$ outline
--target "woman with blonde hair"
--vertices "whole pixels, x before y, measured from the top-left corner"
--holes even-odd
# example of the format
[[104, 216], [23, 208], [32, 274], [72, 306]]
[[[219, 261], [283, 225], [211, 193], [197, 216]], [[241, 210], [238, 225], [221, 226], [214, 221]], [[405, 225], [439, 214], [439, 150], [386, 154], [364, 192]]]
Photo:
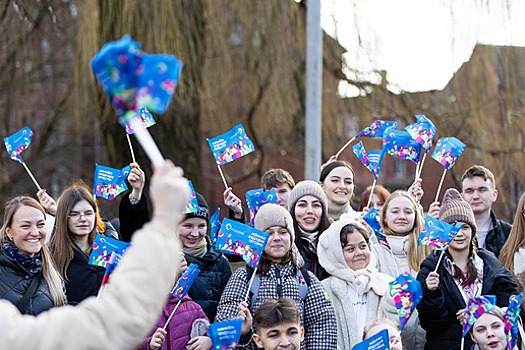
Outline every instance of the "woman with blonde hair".
[[98, 207], [92, 194], [86, 187], [76, 185], [65, 190], [59, 198], [55, 220], [55, 224], [49, 246], [59, 272], [66, 282], [66, 293], [69, 303], [75, 304], [90, 296], [96, 296], [100, 287], [105, 271], [103, 267], [93, 266], [88, 263], [97, 231], [97, 215]]
[[24, 314], [36, 315], [55, 306], [60, 306], [66, 304], [66, 298], [63, 288], [63, 282], [53, 263], [50, 253], [44, 242], [46, 237], [45, 224], [45, 212], [41, 205], [33, 198], [26, 196], [18, 196], [8, 201], [4, 211], [3, 224], [0, 230], [0, 275], [2, 276], [0, 286], [0, 298], [8, 300], [16, 306]]
[[501, 251], [499, 258], [503, 265], [513, 273], [515, 279], [518, 284], [518, 290], [522, 295], [525, 291], [525, 192], [520, 198], [512, 227], [508, 238]]

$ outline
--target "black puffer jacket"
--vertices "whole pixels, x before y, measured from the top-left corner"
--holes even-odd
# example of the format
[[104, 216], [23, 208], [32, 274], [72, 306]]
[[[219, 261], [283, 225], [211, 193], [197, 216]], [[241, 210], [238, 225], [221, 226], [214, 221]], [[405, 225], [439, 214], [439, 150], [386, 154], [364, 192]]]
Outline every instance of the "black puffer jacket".
[[[437, 271], [440, 276], [440, 284], [438, 289], [432, 291], [426, 288], [425, 280], [429, 273], [435, 269], [440, 253], [434, 250], [422, 263], [420, 271], [417, 275], [417, 279], [423, 287], [423, 298], [417, 307], [421, 325], [426, 331], [426, 340], [425, 350], [436, 349], [434, 350], [460, 349], [462, 327], [456, 318], [456, 312], [466, 307], [463, 297], [452, 276], [446, 270], [442, 261]], [[497, 305], [501, 307], [508, 306], [510, 296], [517, 293], [517, 286], [509, 270], [504, 267], [491, 252], [481, 248], [477, 254], [483, 261], [483, 278], [481, 295], [495, 295], [497, 299]], [[473, 344], [468, 334], [465, 338], [465, 349], [469, 349]]]
[[8, 300], [16, 306], [20, 302], [31, 283], [32, 279], [37, 278], [41, 279], [33, 295], [30, 299], [22, 313], [30, 315], [36, 315], [53, 307], [53, 299], [48, 285], [41, 275], [42, 268], [41, 261], [37, 259], [33, 265], [27, 269], [22, 266], [17, 260], [13, 258], [0, 245], [0, 298]]
[[492, 229], [488, 231], [485, 244], [486, 249], [494, 253], [496, 257], [499, 257], [500, 252], [508, 237], [510, 233], [512, 226], [506, 222], [498, 219], [493, 211], [491, 211], [491, 215]]
[[222, 293], [232, 274], [232, 270], [228, 261], [222, 252], [214, 249], [208, 236], [206, 236], [207, 244], [207, 251], [203, 257], [198, 257], [187, 254], [184, 255], [188, 264], [196, 263], [201, 271], [190, 289], [188, 293], [191, 298], [200, 305], [206, 314], [210, 321], [214, 320], [218, 304], [220, 300]]
[[306, 237], [300, 236], [301, 243], [298, 247], [300, 254], [304, 261], [304, 268], [310, 271], [321, 281], [331, 276], [329, 275], [321, 265], [319, 262], [316, 243], [310, 242]]

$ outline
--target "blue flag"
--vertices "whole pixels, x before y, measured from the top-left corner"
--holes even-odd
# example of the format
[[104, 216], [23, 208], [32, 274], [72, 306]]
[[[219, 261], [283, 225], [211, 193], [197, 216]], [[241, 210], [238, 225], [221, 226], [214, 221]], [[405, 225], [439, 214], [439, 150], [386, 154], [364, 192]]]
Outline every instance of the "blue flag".
[[465, 149], [466, 145], [455, 137], [447, 137], [443, 138], [440, 138], [437, 143], [432, 154], [432, 158], [434, 159], [442, 165], [448, 170], [454, 165], [457, 160], [461, 155]]
[[239, 256], [249, 265], [257, 269], [257, 267], [267, 242], [270, 235], [267, 233], [256, 229], [250, 226], [225, 218], [218, 233], [216, 241], [216, 249], [225, 251], [225, 252]]
[[178, 301], [182, 300], [189, 290], [200, 272], [197, 264], [191, 263], [186, 270], [178, 280], [171, 293]]
[[[139, 123], [143, 128], [147, 128], [151, 126], [156, 124], [156, 122], [153, 116], [147, 109], [148, 108], [140, 108], [137, 113], [137, 119]], [[135, 131], [133, 130], [132, 126], [128, 121], [124, 120], [124, 124], [125, 128], [127, 134], [134, 134]]]
[[398, 276], [395, 280], [389, 283], [390, 287], [390, 292], [394, 300], [400, 322], [400, 328], [402, 331], [411, 315], [423, 297], [422, 290], [420, 282], [412, 277], [407, 271]]
[[385, 153], [396, 156], [399, 158], [409, 160], [417, 164], [418, 162], [422, 147], [408, 132], [392, 128], [388, 128], [385, 132], [383, 136], [383, 149]]
[[116, 169], [96, 164], [94, 178], [94, 194], [105, 199], [112, 200], [120, 194], [128, 189], [125, 181], [131, 170], [130, 166], [127, 166], [121, 169]]
[[398, 124], [399, 123], [391, 121], [375, 120], [370, 125], [366, 127], [355, 136], [356, 138], [359, 137], [383, 137], [384, 131], [390, 127], [396, 128]]
[[221, 227], [220, 216], [220, 207], [219, 207], [210, 219], [210, 237], [214, 243], [216, 241], [218, 233]]
[[20, 154], [26, 149], [27, 149], [31, 142], [34, 134], [32, 130], [28, 126], [24, 126], [23, 128], [12, 135], [4, 138], [4, 142], [6, 147], [7, 152], [10, 158], [24, 165], [24, 162]]
[[355, 345], [351, 350], [389, 350], [390, 348], [389, 338], [388, 331], [385, 329], [371, 337]]
[[430, 119], [429, 119], [424, 115], [416, 115], [417, 122], [413, 124], [408, 125], [405, 129], [411, 136], [414, 139], [425, 148], [428, 152], [432, 146], [432, 141], [437, 131], [437, 129]]
[[229, 131], [221, 135], [209, 139], [208, 143], [210, 147], [217, 164], [218, 165], [224, 165], [252, 152], [256, 149], [255, 148], [252, 142], [247, 135], [242, 124], [238, 124]]
[[421, 232], [418, 239], [418, 245], [428, 245], [432, 247], [436, 248], [436, 250], [444, 250], [448, 247], [450, 243], [455, 237], [461, 228], [462, 224], [457, 222], [453, 225], [450, 224], [427, 215], [425, 219], [424, 227]]
[[191, 192], [190, 199], [189, 203], [186, 206], [183, 212], [184, 214], [193, 213], [197, 213], [200, 209], [196, 195], [196, 193], [193, 185], [191, 180], [188, 180], [188, 184], [190, 188]]
[[250, 222], [253, 227], [254, 225], [254, 221], [256, 214], [262, 205], [270, 203], [277, 203], [278, 201], [277, 195], [274, 189], [268, 191], [264, 191], [261, 187], [257, 189], [246, 191], [246, 200], [250, 215]]
[[212, 341], [213, 346], [213, 350], [225, 350], [234, 349], [240, 339], [242, 326], [242, 318], [238, 318], [234, 320], [230, 320], [222, 322], [214, 323], [210, 324], [209, 330]]
[[124, 251], [132, 244], [130, 243], [117, 240], [99, 233], [97, 233], [93, 244], [93, 248], [89, 258], [89, 264], [106, 268], [110, 260], [112, 253], [117, 253], [123, 255]]
[[367, 152], [366, 151], [362, 142], [360, 142], [352, 147], [353, 152], [367, 169], [371, 172], [377, 181], [378, 177], [382, 160], [384, 154], [382, 150], [374, 150]]
[[384, 246], [389, 250], [391, 250], [391, 248], [384, 233], [380, 223], [379, 221], [378, 212], [375, 208], [371, 208], [363, 217], [363, 220], [371, 227], [374, 232], [379, 243]]

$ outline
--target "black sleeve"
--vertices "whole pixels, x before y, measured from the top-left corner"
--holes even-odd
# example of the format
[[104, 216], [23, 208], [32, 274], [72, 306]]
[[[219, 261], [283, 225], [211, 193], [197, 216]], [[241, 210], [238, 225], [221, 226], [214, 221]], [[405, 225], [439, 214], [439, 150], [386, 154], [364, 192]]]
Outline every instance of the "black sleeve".
[[130, 191], [123, 196], [119, 205], [120, 234], [124, 242], [130, 242], [133, 233], [142, 227], [150, 219], [149, 214], [146, 195], [143, 193], [139, 202], [135, 205], [131, 204], [129, 199]]
[[235, 215], [232, 209], [228, 208], [228, 218], [231, 220], [243, 223], [246, 223], [246, 219], [245, 212], [244, 208], [242, 208], [242, 213], [241, 218], [235, 218], [234, 215]]

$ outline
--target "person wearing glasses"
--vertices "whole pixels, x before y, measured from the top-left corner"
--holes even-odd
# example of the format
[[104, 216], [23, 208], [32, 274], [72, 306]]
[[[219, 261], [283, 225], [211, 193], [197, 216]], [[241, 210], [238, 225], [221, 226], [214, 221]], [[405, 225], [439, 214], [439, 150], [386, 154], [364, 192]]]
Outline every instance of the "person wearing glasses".
[[104, 268], [88, 264], [97, 230], [97, 215], [98, 207], [90, 190], [85, 186], [76, 184], [64, 191], [58, 200], [55, 223], [49, 243], [49, 247], [58, 270], [65, 282], [67, 299], [69, 304], [77, 304], [88, 297], [97, 295], [105, 272]]

